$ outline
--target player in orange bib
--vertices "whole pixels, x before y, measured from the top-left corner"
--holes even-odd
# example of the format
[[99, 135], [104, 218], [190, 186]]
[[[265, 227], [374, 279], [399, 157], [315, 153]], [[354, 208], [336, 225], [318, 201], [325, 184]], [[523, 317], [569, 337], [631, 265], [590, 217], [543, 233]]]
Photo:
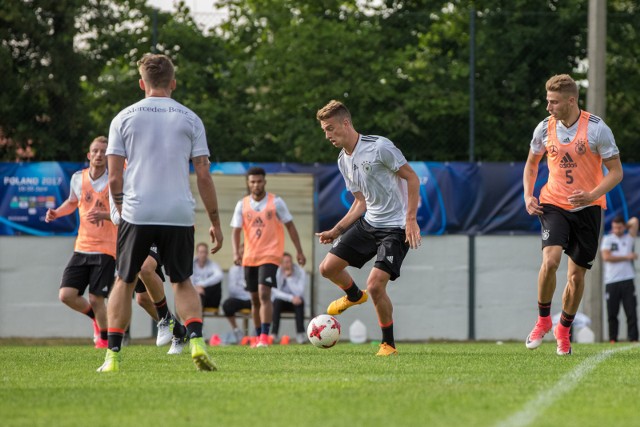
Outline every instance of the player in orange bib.
[[[64, 216], [72, 214], [78, 208], [80, 221], [73, 254], [63, 273], [59, 293], [59, 299], [71, 308], [92, 318], [94, 329], [94, 340], [96, 348], [107, 348], [107, 318], [105, 302], [114, 280], [117, 230], [110, 220], [109, 194], [106, 156], [107, 140], [103, 135], [92, 140], [87, 156], [90, 167], [77, 172], [72, 176], [69, 198], [57, 208], [48, 210], [45, 217], [47, 223]], [[89, 287], [89, 299], [84, 298], [83, 293]]]
[[[257, 347], [268, 347], [268, 338], [271, 325], [273, 308], [270, 289], [277, 286], [276, 273], [284, 254], [284, 228], [286, 227], [297, 252], [296, 259], [301, 266], [305, 265], [306, 261], [295, 224], [291, 215], [284, 201], [273, 194], [265, 191], [266, 180], [264, 168], [252, 167], [247, 172], [247, 184], [250, 194], [237, 203], [231, 223], [234, 260], [235, 265], [243, 265], [247, 290], [251, 293], [252, 311], [255, 325], [258, 338]], [[241, 255], [240, 248], [241, 232], [244, 232], [244, 254]]]
[[[578, 86], [569, 75], [555, 75], [546, 82], [548, 117], [541, 122], [534, 131], [530, 152], [523, 172], [524, 199], [527, 211], [531, 215], [538, 215], [541, 223], [543, 259], [538, 279], [538, 320], [526, 340], [526, 348], [534, 349], [541, 345], [544, 335], [552, 329], [550, 313], [552, 300], [556, 285], [556, 274], [563, 250], [568, 256], [568, 276], [563, 295], [562, 313], [559, 323], [554, 330], [558, 355], [571, 355], [570, 329], [583, 295], [585, 274], [594, 261], [598, 248], [602, 210], [606, 208], [606, 194], [622, 180], [623, 172], [618, 149], [611, 131], [601, 118], [581, 110], [578, 104]], [[548, 181], [541, 190], [539, 201], [533, 194], [538, 171], [538, 165], [546, 152], [549, 174]], [[608, 172], [605, 176], [602, 167], [603, 163]]]

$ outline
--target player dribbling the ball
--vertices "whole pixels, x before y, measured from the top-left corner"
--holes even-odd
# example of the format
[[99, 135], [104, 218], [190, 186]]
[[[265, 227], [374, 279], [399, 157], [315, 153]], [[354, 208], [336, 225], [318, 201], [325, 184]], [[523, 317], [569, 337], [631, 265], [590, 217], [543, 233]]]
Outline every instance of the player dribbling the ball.
[[[316, 116], [328, 140], [336, 147], [341, 149], [338, 159], [338, 166], [348, 189], [356, 199], [347, 213], [332, 229], [316, 234], [322, 244], [334, 244], [319, 267], [320, 273], [341, 288], [347, 295], [332, 302], [327, 309], [328, 315], [339, 315], [351, 306], [364, 303], [371, 296], [382, 332], [382, 341], [377, 356], [397, 355], [393, 331], [393, 305], [386, 291], [387, 283], [400, 277], [400, 268], [409, 248], [417, 249], [421, 242], [420, 230], [416, 218], [419, 196], [419, 179], [399, 149], [385, 137], [360, 135], [353, 127], [350, 111], [341, 102], [333, 100], [318, 111]], [[347, 266], [361, 267], [375, 255], [376, 260], [368, 278], [366, 291], [360, 290], [346, 270]]]

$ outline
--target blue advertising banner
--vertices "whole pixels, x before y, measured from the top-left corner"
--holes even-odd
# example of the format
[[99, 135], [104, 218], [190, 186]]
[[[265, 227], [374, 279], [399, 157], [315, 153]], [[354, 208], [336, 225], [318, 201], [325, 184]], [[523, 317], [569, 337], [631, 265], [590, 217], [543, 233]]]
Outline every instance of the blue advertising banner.
[[76, 235], [78, 220], [77, 214], [61, 218], [49, 224], [45, 223], [44, 219], [47, 209], [57, 207], [68, 198], [69, 192], [70, 180], [73, 173], [86, 166], [82, 163], [62, 162], [41, 162], [37, 163], [0, 163], [0, 235], [34, 235], [38, 236], [59, 235]]
[[[423, 234], [522, 234], [539, 232], [540, 224], [537, 218], [529, 216], [525, 210], [523, 200], [522, 175], [524, 163], [468, 163], [410, 162], [421, 181], [418, 221]], [[77, 230], [77, 214], [65, 217], [47, 225], [43, 220], [47, 208], [59, 206], [68, 197], [70, 178], [74, 172], [87, 166], [83, 163], [43, 162], [22, 164], [12, 163], [0, 163], [0, 235], [74, 235]], [[330, 229], [348, 210], [354, 198], [347, 190], [336, 165], [317, 164], [313, 165], [278, 163], [258, 164], [269, 173], [300, 173], [313, 174], [316, 181], [316, 199], [319, 231]], [[626, 218], [640, 214], [640, 165], [624, 165], [624, 180], [607, 195], [608, 209], [605, 214], [605, 223], [609, 224], [616, 214]], [[244, 174], [249, 167], [257, 164], [231, 162], [214, 164], [210, 167], [213, 173]], [[548, 170], [543, 162], [536, 184], [536, 195], [547, 179]]]

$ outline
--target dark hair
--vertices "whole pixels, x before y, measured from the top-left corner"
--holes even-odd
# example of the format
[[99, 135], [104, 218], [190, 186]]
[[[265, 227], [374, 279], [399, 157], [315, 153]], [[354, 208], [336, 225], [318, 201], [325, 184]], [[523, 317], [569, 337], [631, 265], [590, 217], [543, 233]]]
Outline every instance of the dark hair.
[[612, 221], [612, 223], [617, 223], [626, 224], [626, 221], [625, 221], [623, 216], [621, 215], [617, 215]]
[[265, 170], [261, 167], [252, 167], [247, 170], [246, 175], [247, 179], [250, 175], [257, 175], [266, 176], [266, 174]]

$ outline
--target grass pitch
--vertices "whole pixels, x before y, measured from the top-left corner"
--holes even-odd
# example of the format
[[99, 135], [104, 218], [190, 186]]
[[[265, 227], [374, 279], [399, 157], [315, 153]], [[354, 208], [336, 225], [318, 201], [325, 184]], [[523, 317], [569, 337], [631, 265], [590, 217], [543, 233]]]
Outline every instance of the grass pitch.
[[5, 426], [172, 426], [350, 426], [500, 426], [505, 425], [638, 426], [638, 383], [640, 376], [640, 347], [621, 344], [574, 345], [574, 356], [556, 357], [554, 341], [534, 351], [527, 350], [522, 343], [465, 343], [399, 344], [399, 357], [375, 358], [376, 346], [340, 344], [331, 349], [321, 350], [308, 345], [273, 346], [265, 349], [233, 346], [208, 348], [219, 368], [218, 372], [197, 372], [187, 352], [180, 356], [167, 356], [166, 349], [148, 345], [132, 345], [124, 349], [120, 373], [107, 374], [94, 372], [103, 362], [104, 352], [85, 345], [25, 345], [3, 344], [0, 348], [0, 425]]

